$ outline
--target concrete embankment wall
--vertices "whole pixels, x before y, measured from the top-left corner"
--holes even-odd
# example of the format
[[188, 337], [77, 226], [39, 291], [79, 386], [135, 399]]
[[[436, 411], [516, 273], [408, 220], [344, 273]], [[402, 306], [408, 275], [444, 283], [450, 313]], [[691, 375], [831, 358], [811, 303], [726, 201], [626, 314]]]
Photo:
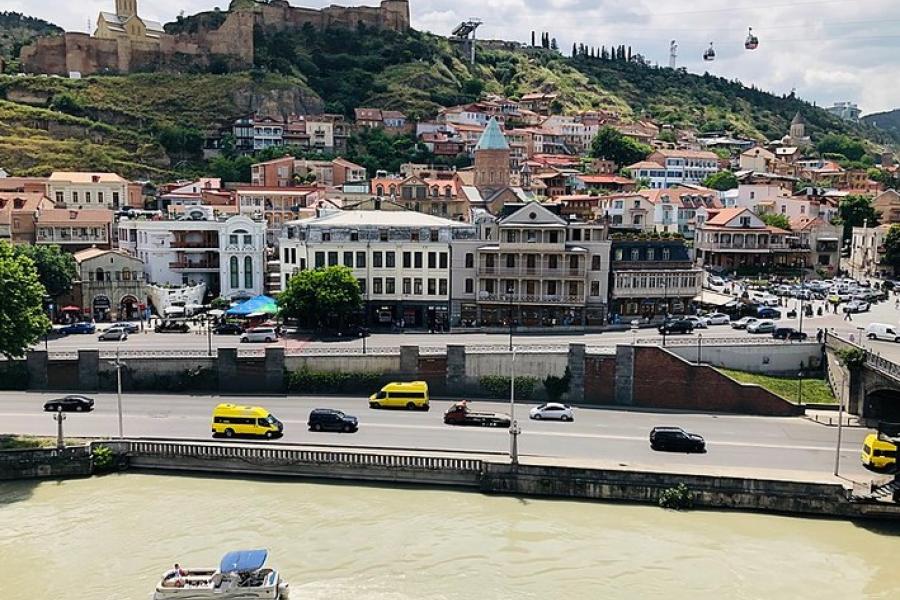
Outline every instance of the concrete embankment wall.
[[776, 376], [795, 376], [801, 368], [806, 371], [819, 371], [822, 367], [823, 352], [821, 344], [813, 342], [773, 344], [749, 344], [719, 345], [703, 344], [701, 337], [698, 344], [692, 345], [668, 346], [667, 350], [691, 362], [700, 362], [716, 367]]
[[[109, 446], [122, 459], [120, 465], [156, 472], [199, 472], [223, 475], [291, 477], [387, 484], [413, 484], [429, 486], [448, 486], [489, 493], [590, 500], [624, 501], [656, 504], [663, 491], [684, 484], [692, 493], [694, 506], [850, 518], [866, 517], [900, 519], [900, 505], [881, 502], [852, 502], [850, 491], [837, 483], [808, 482], [602, 468], [588, 468], [531, 462], [514, 466], [503, 457], [491, 458], [442, 453], [368, 451], [364, 449], [317, 449], [275, 444], [266, 446], [216, 443], [129, 440], [93, 443]], [[58, 478], [91, 474], [91, 445], [62, 451], [45, 450], [0, 451], [0, 479]]]

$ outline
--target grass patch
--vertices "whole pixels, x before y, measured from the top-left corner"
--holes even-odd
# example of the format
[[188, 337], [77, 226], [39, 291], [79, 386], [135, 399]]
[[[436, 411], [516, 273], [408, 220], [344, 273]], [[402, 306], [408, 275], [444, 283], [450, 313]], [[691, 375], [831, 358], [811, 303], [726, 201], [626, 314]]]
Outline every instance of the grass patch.
[[[797, 403], [799, 386], [797, 377], [777, 377], [726, 369], [718, 369], [723, 373], [732, 378], [743, 383], [756, 384], [792, 403]], [[823, 378], [802, 378], [802, 403], [827, 404], [837, 404], [837, 401], [828, 382]]]
[[[42, 448], [56, 448], [56, 437], [31, 436], [0, 434], [0, 450], [12, 450]], [[65, 444], [68, 446], [82, 445], [87, 441], [83, 439], [65, 438]]]

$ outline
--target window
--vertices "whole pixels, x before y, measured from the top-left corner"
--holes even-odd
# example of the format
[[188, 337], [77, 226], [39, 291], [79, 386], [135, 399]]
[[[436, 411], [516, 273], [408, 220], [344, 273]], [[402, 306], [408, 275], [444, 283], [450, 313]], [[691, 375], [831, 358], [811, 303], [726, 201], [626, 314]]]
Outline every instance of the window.
[[428, 268], [433, 269], [437, 268], [437, 252], [429, 252], [427, 260]]
[[359, 235], [358, 231], [354, 231], [350, 233], [350, 240], [353, 241], [358, 241], [359, 239]]
[[552, 255], [548, 257], [548, 268], [552, 270], [554, 270], [558, 268], [558, 257], [554, 255]]
[[388, 240], [388, 233], [389, 233], [387, 229], [380, 229], [379, 232], [379, 240], [383, 242], [387, 242]]
[[91, 192], [87, 191], [85, 193], [85, 201], [86, 203], [90, 203], [91, 201]]
[[345, 251], [343, 254], [343, 266], [350, 267], [348, 268], [353, 268], [353, 252]]
[[651, 261], [655, 260], [655, 249], [653, 248], [648, 248], [647, 251], [647, 261]]
[[391, 295], [396, 293], [395, 286], [395, 278], [390, 277], [385, 279], [385, 289], [386, 293]]
[[555, 281], [551, 281], [547, 282], [547, 294], [551, 296], [553, 296], [557, 294], [557, 282]]
[[253, 288], [253, 262], [251, 256], [244, 257], [244, 288], [249, 289]]
[[55, 194], [56, 203], [61, 205], [64, 204], [64, 193], [58, 190]]
[[573, 255], [569, 257], [569, 268], [573, 270], [575, 270], [579, 268], [579, 258], [577, 255]]
[[417, 230], [412, 230], [410, 236], [411, 234], [411, 241], [417, 242], [420, 238], [420, 232]]
[[571, 232], [573, 242], [574, 241], [581, 241], [581, 230], [579, 229], [573, 229]]
[[357, 279], [357, 280], [361, 294], [366, 294], [366, 281], [367, 280], [359, 278], [361, 279]]
[[594, 255], [591, 259], [591, 271], [601, 271], [601, 255]]
[[470, 294], [474, 293], [474, 283], [473, 279], [469, 278], [468, 278], [466, 279], [465, 280], [465, 292], [466, 294]]
[[448, 280], [443, 278], [439, 280], [439, 294], [443, 296], [446, 296], [448, 292]]
[[635, 262], [640, 260], [640, 254], [639, 249], [636, 249], [636, 248], [631, 250], [631, 261], [635, 261]]
[[423, 295], [423, 280], [420, 278], [414, 278], [414, 295]]
[[465, 267], [468, 268], [473, 268], [474, 264], [474, 254], [472, 253], [466, 253], [465, 258]]
[[283, 259], [286, 264], [290, 264], [290, 249], [286, 247], [284, 249], [284, 257]]
[[336, 251], [330, 251], [326, 254], [328, 254], [328, 265], [330, 266], [334, 266], [338, 265], [338, 252]]
[[317, 251], [315, 254], [315, 268], [323, 268], [325, 265], [325, 252]]
[[239, 288], [239, 282], [238, 261], [237, 257], [233, 256], [229, 260], [230, 264], [229, 266], [230, 272], [230, 283], [232, 288]]
[[382, 254], [381, 252], [373, 252], [372, 259], [373, 257], [373, 268], [381, 268], [383, 263]]
[[366, 268], [366, 255], [365, 251], [356, 251], [356, 268]]
[[750, 227], [751, 222], [751, 218], [749, 216], [745, 216], [740, 218], [740, 223], [741, 227]]
[[590, 285], [590, 295], [593, 297], [598, 297], [600, 294], [600, 281], [592, 281]]
[[516, 243], [518, 240], [518, 232], [513, 230], [509, 231], [507, 231], [507, 242], [512, 243]]
[[439, 233], [437, 229], [431, 229], [430, 232], [430, 241], [435, 242], [439, 241]]
[[436, 294], [436, 278], [429, 278], [427, 281], [427, 294], [432, 296]]
[[402, 293], [405, 295], [411, 295], [412, 282], [411, 278], [403, 278], [402, 283]]
[[79, 199], [78, 192], [74, 191], [73, 191], [72, 194], [72, 202], [74, 203], [78, 203], [78, 197]]
[[380, 278], [373, 278], [372, 283], [372, 290], [374, 294], [383, 294], [383, 280]]
[[555, 231], [551, 231], [548, 236], [549, 238], [549, 243], [553, 244], [558, 243], [559, 237], [559, 232]]
[[234, 234], [230, 234], [229, 237], [229, 245], [233, 246], [237, 246], [238, 242], [238, 235]]
[[395, 268], [395, 251], [386, 251], [385, 254], [385, 266], [388, 268]]
[[408, 269], [412, 267], [412, 253], [407, 251], [403, 252], [403, 268]]
[[509, 268], [513, 268], [517, 265], [515, 265], [516, 261], [515, 262], [516, 256], [513, 254], [507, 254], [506, 257], [506, 267]]
[[670, 260], [670, 256], [671, 252], [669, 248], [663, 248], [662, 251], [662, 261], [666, 261]]
[[448, 253], [444, 252], [441, 252], [439, 256], [439, 268], [443, 269], [447, 269], [448, 267]]
[[537, 232], [534, 230], [526, 230], [525, 234], [527, 243], [536, 243], [537, 241]]
[[414, 267], [418, 269], [422, 268], [423, 260], [423, 253], [421, 252], [415, 252], [414, 255]]
[[331, 233], [327, 231], [323, 231], [325, 232], [322, 232], [322, 241], [331, 241]]

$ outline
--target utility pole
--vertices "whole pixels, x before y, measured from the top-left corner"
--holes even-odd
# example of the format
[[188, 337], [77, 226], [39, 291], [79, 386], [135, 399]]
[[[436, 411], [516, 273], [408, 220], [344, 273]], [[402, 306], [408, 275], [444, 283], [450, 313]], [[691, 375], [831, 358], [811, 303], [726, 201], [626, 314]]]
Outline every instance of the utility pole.
[[[844, 408], [844, 386], [842, 384], [841, 396], [839, 400], [839, 417], [835, 462], [834, 476], [838, 477], [840, 462], [840, 455], [842, 439], [843, 418]], [[848, 378], [847, 386], [849, 389], [850, 382]]]
[[513, 342], [513, 331], [514, 327], [513, 320], [513, 299], [514, 289], [511, 283], [507, 289], [509, 301], [508, 313], [509, 335], [509, 351], [514, 353]]
[[800, 369], [798, 373], [798, 406], [802, 406], [802, 392], [803, 370], [803, 364], [801, 363]]
[[119, 439], [123, 439], [123, 419], [122, 396], [122, 387], [121, 370], [124, 365], [121, 361], [120, 356], [120, 348], [117, 346], [115, 361], [110, 363], [112, 365], [116, 367], [117, 379], [117, 402], [118, 424], [118, 435]]
[[520, 433], [519, 427], [515, 417], [515, 363], [516, 353], [515, 348], [512, 348], [511, 363], [510, 388], [510, 427], [509, 431], [510, 437], [510, 459], [512, 465], [518, 465], [518, 456], [517, 437]]
[[66, 416], [62, 411], [62, 407], [58, 407], [57, 412], [53, 414], [53, 418], [57, 423], [57, 448], [62, 449], [65, 447], [64, 437], [63, 430], [63, 422], [66, 418]]
[[702, 361], [701, 362], [702, 344], [702, 333], [698, 333], [697, 342], [697, 365], [700, 366]]
[[803, 282], [804, 276], [802, 259], [798, 259], [798, 264], [800, 280], [800, 300], [799, 319], [799, 323], [798, 327], [801, 334], [802, 334], [803, 323], [804, 301], [805, 291], [803, 288]]
[[205, 314], [207, 327], [206, 328], [207, 332], [208, 352], [208, 356], [212, 357], [212, 339], [211, 335], [212, 323], [209, 313]]

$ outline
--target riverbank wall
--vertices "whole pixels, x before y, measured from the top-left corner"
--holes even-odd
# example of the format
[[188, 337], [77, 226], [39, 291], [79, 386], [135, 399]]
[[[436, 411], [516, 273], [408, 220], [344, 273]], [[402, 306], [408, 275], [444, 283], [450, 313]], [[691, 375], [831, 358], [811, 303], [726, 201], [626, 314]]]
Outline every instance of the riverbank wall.
[[862, 501], [840, 482], [792, 480], [615, 468], [565, 465], [563, 460], [524, 459], [521, 464], [512, 465], [505, 456], [452, 453], [312, 447], [272, 444], [124, 440], [103, 442], [62, 450], [32, 450], [0, 451], [0, 480], [68, 477], [90, 475], [92, 449], [100, 445], [110, 447], [122, 467], [156, 473], [201, 473], [224, 476], [293, 478], [353, 482], [384, 485], [416, 485], [457, 488], [492, 494], [657, 504], [662, 493], [680, 485], [686, 486], [695, 507], [847, 518], [900, 519], [900, 504], [875, 501]]

